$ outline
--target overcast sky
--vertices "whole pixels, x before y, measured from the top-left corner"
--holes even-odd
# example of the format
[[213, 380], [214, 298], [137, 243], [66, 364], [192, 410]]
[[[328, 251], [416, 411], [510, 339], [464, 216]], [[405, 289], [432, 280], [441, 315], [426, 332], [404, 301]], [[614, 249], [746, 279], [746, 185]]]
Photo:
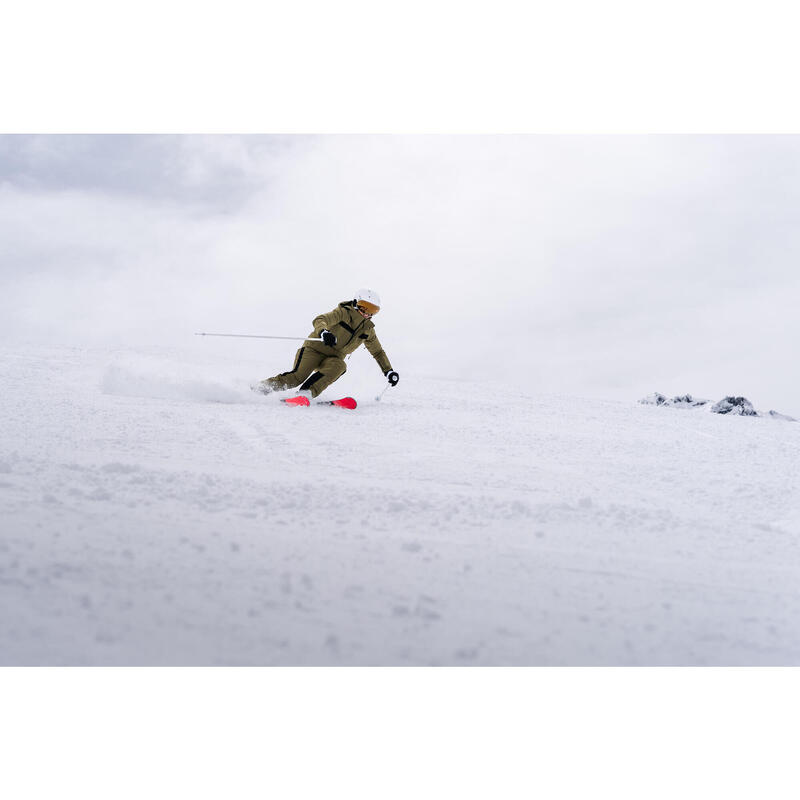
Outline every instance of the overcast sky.
[[[492, 136], [242, 136], [47, 136], [0, 136], [0, 334], [5, 342], [193, 345], [191, 333], [202, 330], [305, 336], [313, 317], [368, 285], [384, 298], [377, 329], [395, 367], [410, 380], [432, 375], [496, 379], [499, 392], [507, 387], [634, 400], [653, 390], [717, 398], [729, 393], [747, 395], [758, 408], [800, 414], [800, 382], [795, 364], [800, 292], [800, 137], [788, 136]], [[270, 373], [287, 367], [282, 349], [267, 360]]]

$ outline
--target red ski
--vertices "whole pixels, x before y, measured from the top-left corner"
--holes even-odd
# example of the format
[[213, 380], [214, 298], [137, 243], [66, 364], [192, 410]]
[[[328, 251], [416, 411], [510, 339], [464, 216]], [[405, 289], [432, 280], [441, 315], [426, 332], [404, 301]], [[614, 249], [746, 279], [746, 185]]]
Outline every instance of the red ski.
[[329, 401], [317, 401], [317, 404], [326, 404], [352, 410], [357, 407], [357, 403], [355, 399], [351, 397], [346, 397], [335, 400]]
[[[355, 399], [351, 397], [345, 397], [340, 399], [334, 400], [314, 401], [313, 405], [332, 405], [351, 410], [357, 408], [357, 403]], [[294, 406], [309, 406], [313, 403], [306, 397], [301, 395], [289, 398], [284, 398], [281, 402]]]

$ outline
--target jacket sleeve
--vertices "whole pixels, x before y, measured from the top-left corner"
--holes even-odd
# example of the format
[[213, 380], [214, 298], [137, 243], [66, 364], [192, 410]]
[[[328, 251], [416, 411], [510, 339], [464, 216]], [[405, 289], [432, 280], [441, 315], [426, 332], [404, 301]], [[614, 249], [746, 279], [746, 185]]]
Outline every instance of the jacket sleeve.
[[373, 328], [365, 342], [365, 346], [369, 352], [374, 358], [383, 372], [385, 373], [392, 370], [391, 364]]
[[318, 337], [323, 330], [331, 330], [336, 324], [344, 319], [346, 311], [341, 306], [337, 306], [336, 308], [326, 314], [319, 315], [313, 319], [313, 330], [314, 336]]

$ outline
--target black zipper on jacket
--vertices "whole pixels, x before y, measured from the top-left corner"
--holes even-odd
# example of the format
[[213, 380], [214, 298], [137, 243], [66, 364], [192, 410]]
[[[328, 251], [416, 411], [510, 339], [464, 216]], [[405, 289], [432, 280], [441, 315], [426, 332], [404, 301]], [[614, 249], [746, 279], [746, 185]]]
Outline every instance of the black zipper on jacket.
[[350, 326], [343, 322], [339, 322], [338, 324], [345, 328], [349, 332], [351, 333], [351, 339], [342, 347], [345, 347], [351, 343], [357, 333], [366, 322], [368, 320], [364, 319], [354, 330]]

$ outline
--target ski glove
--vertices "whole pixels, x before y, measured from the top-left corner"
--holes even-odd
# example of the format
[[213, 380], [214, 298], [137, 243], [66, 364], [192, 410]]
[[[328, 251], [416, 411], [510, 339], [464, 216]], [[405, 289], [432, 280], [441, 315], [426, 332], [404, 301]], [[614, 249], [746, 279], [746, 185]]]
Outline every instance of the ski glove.
[[391, 386], [395, 386], [399, 381], [399, 374], [392, 370], [388, 370], [385, 374]]
[[324, 345], [331, 347], [335, 346], [337, 342], [336, 336], [326, 329], [321, 332], [321, 338]]

